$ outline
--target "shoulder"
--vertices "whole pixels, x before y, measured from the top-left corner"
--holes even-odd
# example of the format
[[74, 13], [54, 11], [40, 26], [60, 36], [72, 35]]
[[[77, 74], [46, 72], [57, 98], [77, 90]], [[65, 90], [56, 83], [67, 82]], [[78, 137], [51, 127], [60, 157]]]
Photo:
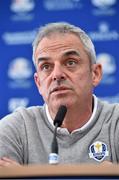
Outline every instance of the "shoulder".
[[100, 109], [100, 115], [107, 117], [110, 119], [114, 119], [119, 120], [119, 103], [112, 103], [98, 99], [98, 109]]
[[98, 102], [102, 107], [103, 108], [105, 109], [115, 111], [113, 110], [118, 110], [119, 113], [119, 103], [110, 103], [110, 102], [99, 99], [98, 98]]
[[25, 121], [29, 121], [28, 120], [30, 121], [31, 119], [33, 120], [40, 116], [43, 116], [45, 112], [44, 107], [45, 106], [31, 106], [33, 107], [24, 108], [26, 107], [21, 107], [16, 110], [12, 113], [7, 115], [3, 118], [0, 121], [0, 127], [6, 125], [4, 126], [8, 125], [19, 126], [19, 127], [25, 123]]

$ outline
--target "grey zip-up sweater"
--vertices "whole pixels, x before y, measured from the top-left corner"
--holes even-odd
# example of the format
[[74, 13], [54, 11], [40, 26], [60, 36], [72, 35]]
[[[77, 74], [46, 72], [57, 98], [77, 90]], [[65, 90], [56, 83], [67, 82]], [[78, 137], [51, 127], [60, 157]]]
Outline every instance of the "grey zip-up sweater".
[[[105, 160], [117, 163], [119, 162], [119, 104], [109, 104], [98, 99], [98, 103], [97, 110], [96, 114], [89, 126], [84, 130], [75, 132], [71, 134], [61, 134], [61, 132], [57, 132], [57, 137], [59, 148], [60, 164], [67, 163], [99, 163]], [[43, 107], [37, 106], [27, 108], [22, 108], [11, 114], [7, 116], [0, 121], [0, 157], [6, 156], [15, 160], [21, 164], [44, 164], [48, 163], [48, 157], [51, 151], [51, 143], [53, 138], [54, 128], [50, 123], [47, 118], [44, 106]]]

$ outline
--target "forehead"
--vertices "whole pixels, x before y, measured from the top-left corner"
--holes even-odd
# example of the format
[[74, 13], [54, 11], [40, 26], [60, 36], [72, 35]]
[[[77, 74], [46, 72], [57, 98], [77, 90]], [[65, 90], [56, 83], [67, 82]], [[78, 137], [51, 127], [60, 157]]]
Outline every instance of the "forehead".
[[37, 47], [35, 52], [36, 56], [41, 54], [47, 53], [50, 52], [48, 53], [53, 53], [67, 50], [72, 49], [74, 49], [79, 50], [84, 49], [83, 45], [79, 37], [74, 34], [69, 33], [67, 34], [63, 34], [57, 33], [59, 34], [54, 34], [53, 36], [53, 34], [47, 37], [44, 37], [39, 43]]

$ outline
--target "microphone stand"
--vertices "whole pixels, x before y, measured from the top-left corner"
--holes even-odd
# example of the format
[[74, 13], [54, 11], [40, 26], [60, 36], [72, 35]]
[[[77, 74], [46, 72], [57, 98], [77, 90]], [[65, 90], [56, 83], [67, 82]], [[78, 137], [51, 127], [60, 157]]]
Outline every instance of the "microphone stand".
[[49, 164], [58, 164], [59, 162], [58, 148], [57, 135], [57, 128], [61, 126], [64, 118], [67, 111], [67, 110], [66, 106], [61, 105], [59, 108], [59, 109], [54, 120], [55, 129], [54, 132], [53, 140], [51, 146], [51, 153], [49, 155]]
[[49, 164], [58, 164], [59, 162], [58, 148], [57, 136], [56, 138], [57, 134], [58, 123], [56, 123], [55, 126], [54, 134], [53, 139], [51, 146], [51, 153], [49, 155]]

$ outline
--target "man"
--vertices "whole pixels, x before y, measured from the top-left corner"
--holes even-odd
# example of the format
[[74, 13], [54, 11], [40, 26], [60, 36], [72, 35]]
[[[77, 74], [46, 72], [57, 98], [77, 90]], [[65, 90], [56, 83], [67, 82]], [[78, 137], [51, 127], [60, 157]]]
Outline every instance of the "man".
[[41, 95], [43, 96], [45, 103], [43, 107], [35, 106], [37, 107], [22, 108], [0, 120], [0, 158], [1, 156], [0, 165], [3, 166], [8, 166], [14, 164], [48, 164], [48, 157], [51, 151], [51, 144], [55, 128], [53, 124], [53, 121], [60, 105], [65, 105], [67, 108], [67, 112], [62, 125], [57, 132], [57, 138], [59, 149], [59, 164], [68, 163], [100, 163], [104, 161], [109, 161], [115, 163], [119, 161], [119, 114], [119, 104], [113, 104], [111, 105], [98, 99], [93, 93], [93, 89], [99, 84], [102, 76], [102, 69], [101, 65], [96, 63], [95, 49], [92, 42], [85, 32], [79, 28], [70, 24], [60, 22], [62, 23], [51, 23], [43, 27], [41, 27], [33, 44], [33, 59], [36, 70], [34, 76], [35, 82]]

